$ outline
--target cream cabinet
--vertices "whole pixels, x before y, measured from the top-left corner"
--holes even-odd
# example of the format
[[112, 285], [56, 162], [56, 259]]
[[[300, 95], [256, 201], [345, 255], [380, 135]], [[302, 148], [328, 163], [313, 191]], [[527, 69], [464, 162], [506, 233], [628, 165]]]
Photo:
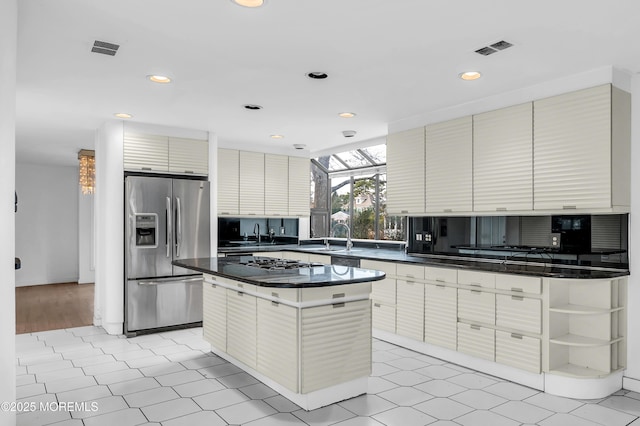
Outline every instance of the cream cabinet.
[[239, 215], [239, 188], [240, 166], [239, 151], [227, 149], [218, 149], [217, 168], [217, 187], [218, 215]]
[[235, 290], [227, 289], [227, 345], [226, 352], [249, 367], [256, 368], [256, 359], [257, 329], [256, 325], [257, 317], [257, 310], [256, 297], [245, 292], [241, 289]]
[[557, 211], [588, 210], [592, 212], [603, 211], [628, 211], [630, 203], [630, 95], [607, 84], [544, 99], [534, 102], [534, 210], [545, 211]]
[[287, 215], [289, 204], [289, 190], [288, 192], [289, 183], [288, 164], [289, 160], [287, 156], [269, 154], [265, 154], [264, 159], [264, 214], [270, 216], [274, 216]]
[[255, 216], [309, 216], [310, 202], [309, 159], [219, 148], [218, 153], [218, 214], [222, 216]]
[[261, 153], [244, 151], [240, 151], [239, 158], [239, 170], [240, 174], [239, 179], [239, 215], [264, 215], [265, 211], [265, 155]]
[[533, 103], [526, 103], [473, 116], [473, 212], [529, 211], [533, 210]]
[[391, 214], [403, 215], [410, 214], [419, 214], [425, 212], [425, 132], [424, 127], [418, 128], [388, 135], [387, 140], [387, 211]]
[[396, 333], [402, 336], [409, 337], [418, 340], [423, 341], [424, 337], [425, 293], [424, 274], [424, 267], [415, 265], [397, 264], [396, 295]]
[[541, 339], [524, 335], [519, 333], [507, 332], [500, 330], [495, 330], [495, 361], [499, 363], [507, 365], [536, 374], [540, 373], [541, 357]]
[[472, 117], [468, 116], [457, 119], [435, 124], [427, 125], [425, 129], [425, 143], [426, 161], [424, 165], [425, 175], [425, 212], [430, 213], [443, 213], [468, 212], [472, 211], [473, 178]]
[[293, 307], [263, 299], [257, 299], [257, 371], [269, 375], [272, 379], [294, 392], [298, 392], [298, 380], [299, 360], [297, 352], [298, 320], [299, 310]]
[[227, 327], [227, 314], [226, 289], [210, 282], [203, 282], [203, 333], [204, 339], [219, 349], [226, 351]]
[[134, 133], [125, 133], [123, 139], [123, 157], [125, 170], [164, 173], [190, 174], [208, 176], [208, 149], [209, 145], [207, 140], [203, 140]]
[[425, 296], [424, 341], [436, 345], [453, 350], [457, 350], [457, 292], [456, 288], [440, 284], [425, 284]]
[[361, 261], [361, 267], [367, 269], [379, 270], [385, 272], [387, 278], [372, 283], [371, 300], [372, 298], [372, 328], [394, 333], [396, 332], [396, 264], [391, 262], [386, 262], [363, 259]]
[[288, 157], [288, 215], [293, 216], [306, 217], [310, 215], [310, 189], [311, 185], [310, 172], [310, 159], [301, 157]]
[[471, 324], [459, 322], [457, 325], [458, 332], [457, 339], [457, 345], [458, 351], [487, 360], [495, 361], [495, 329], [475, 324]]

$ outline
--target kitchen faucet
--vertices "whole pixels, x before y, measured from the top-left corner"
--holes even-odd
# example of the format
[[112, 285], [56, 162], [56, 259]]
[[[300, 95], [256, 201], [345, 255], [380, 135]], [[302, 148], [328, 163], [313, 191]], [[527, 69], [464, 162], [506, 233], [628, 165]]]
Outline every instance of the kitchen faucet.
[[331, 233], [331, 237], [335, 237], [335, 231], [338, 226], [343, 226], [346, 228], [347, 232], [346, 251], [350, 251], [353, 245], [351, 239], [351, 231], [348, 225], [344, 223], [337, 223], [333, 228]]
[[257, 223], [254, 225], [254, 229], [253, 232], [256, 236], [256, 238], [259, 245], [261, 241], [260, 231], [260, 227], [259, 223]]

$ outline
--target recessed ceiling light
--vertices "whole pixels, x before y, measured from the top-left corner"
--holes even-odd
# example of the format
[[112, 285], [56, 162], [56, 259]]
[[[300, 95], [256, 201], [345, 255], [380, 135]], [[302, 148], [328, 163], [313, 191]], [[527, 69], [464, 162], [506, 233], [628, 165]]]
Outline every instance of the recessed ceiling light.
[[356, 114], [351, 112], [342, 112], [338, 114], [338, 115], [343, 118], [352, 118], [356, 116]]
[[265, 1], [263, 0], [232, 0], [232, 2], [238, 5], [245, 7], [251, 8], [255, 8], [263, 6]]
[[172, 81], [170, 77], [161, 75], [148, 75], [147, 78], [151, 81], [155, 83], [166, 84], [171, 82]]
[[326, 73], [322, 72], [311, 72], [307, 74], [308, 77], [312, 79], [325, 79], [329, 76]]
[[283, 139], [284, 137], [283, 135], [277, 134], [274, 134], [270, 135], [271, 138], [276, 139]]
[[262, 106], [253, 104], [247, 104], [242, 106], [245, 107], [243, 108], [250, 110], [259, 110], [263, 108]]
[[118, 118], [125, 119], [129, 119], [133, 117], [131, 114], [127, 113], [115, 113], [114, 116]]
[[475, 80], [481, 77], [481, 73], [477, 71], [468, 71], [460, 74], [459, 75], [460, 78], [467, 81], [471, 80]]

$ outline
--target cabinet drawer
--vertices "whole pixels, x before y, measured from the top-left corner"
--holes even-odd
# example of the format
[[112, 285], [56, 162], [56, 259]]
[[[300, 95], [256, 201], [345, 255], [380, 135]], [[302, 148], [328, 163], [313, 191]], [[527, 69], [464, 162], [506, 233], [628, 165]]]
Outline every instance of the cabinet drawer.
[[421, 266], [405, 264], [396, 264], [396, 272], [398, 277], [414, 278], [420, 280], [424, 280], [425, 274], [425, 267]]
[[385, 272], [389, 276], [395, 277], [396, 273], [396, 263], [377, 261], [365, 259], [361, 259], [361, 268], [368, 269], [379, 270]]
[[450, 283], [454, 284], [457, 283], [457, 277], [458, 271], [455, 269], [440, 268], [432, 267], [425, 267], [425, 279], [428, 281], [440, 282], [445, 283]]
[[463, 323], [457, 323], [457, 351], [488, 360], [494, 361], [495, 357], [495, 331], [492, 329], [475, 325]]
[[534, 373], [540, 373], [541, 353], [541, 339], [495, 330], [495, 352], [496, 362], [507, 365]]
[[496, 297], [496, 326], [524, 331], [539, 334], [541, 333], [541, 318], [542, 312], [540, 299], [526, 298], [527, 297], [504, 295], [498, 294]]
[[476, 286], [487, 288], [495, 288], [495, 274], [483, 272], [463, 270], [459, 270], [457, 276], [458, 274], [457, 282], [460, 284]]
[[349, 296], [354, 296], [363, 295], [365, 298], [370, 296], [372, 282], [365, 282], [367, 283], [362, 283], [334, 286], [305, 288], [303, 292], [300, 293], [300, 300], [304, 302], [308, 301], [334, 299]]
[[377, 329], [386, 331], [394, 333], [396, 332], [396, 310], [395, 306], [377, 302], [373, 302], [372, 309], [372, 327]]
[[485, 324], [495, 325], [495, 294], [476, 290], [458, 289], [458, 318], [474, 322], [479, 322]]
[[311, 254], [309, 254], [309, 262], [313, 262], [320, 263], [327, 265], [331, 265], [331, 259], [329, 255]]
[[372, 282], [372, 286], [371, 299], [376, 302], [380, 302], [388, 304], [395, 305], [396, 301], [396, 280], [394, 279], [385, 278], [384, 280]]
[[258, 293], [277, 298], [287, 300], [293, 302], [299, 302], [299, 289], [295, 288], [284, 288], [268, 287], [264, 287], [260, 286], [258, 289]]
[[501, 274], [497, 274], [495, 283], [496, 289], [519, 292], [537, 294], [541, 294], [541, 278], [532, 277], [517, 275]]

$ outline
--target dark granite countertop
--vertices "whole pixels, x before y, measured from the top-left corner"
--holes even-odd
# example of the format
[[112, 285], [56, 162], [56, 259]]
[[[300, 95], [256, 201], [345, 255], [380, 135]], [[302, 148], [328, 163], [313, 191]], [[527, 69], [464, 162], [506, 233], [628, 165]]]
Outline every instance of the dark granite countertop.
[[506, 261], [499, 259], [489, 259], [481, 256], [413, 255], [397, 249], [357, 247], [348, 252], [342, 246], [332, 246], [330, 250], [326, 250], [323, 245], [303, 245], [271, 246], [270, 250], [264, 246], [263, 251], [296, 251], [326, 255], [334, 257], [343, 257], [395, 262], [438, 267], [453, 267], [487, 272], [506, 273], [555, 278], [590, 279], [609, 279], [629, 275], [629, 270], [621, 268], [617, 268], [613, 265], [609, 267], [594, 267], [557, 263], [533, 262], [525, 262], [520, 259], [513, 259]]
[[173, 261], [174, 265], [197, 271], [244, 282], [250, 284], [267, 287], [294, 288], [302, 288], [332, 286], [358, 283], [375, 281], [384, 279], [385, 273], [380, 271], [336, 265], [316, 265], [294, 269], [268, 270], [249, 266], [243, 263], [254, 259], [254, 256], [229, 256], [231, 257], [186, 259]]

